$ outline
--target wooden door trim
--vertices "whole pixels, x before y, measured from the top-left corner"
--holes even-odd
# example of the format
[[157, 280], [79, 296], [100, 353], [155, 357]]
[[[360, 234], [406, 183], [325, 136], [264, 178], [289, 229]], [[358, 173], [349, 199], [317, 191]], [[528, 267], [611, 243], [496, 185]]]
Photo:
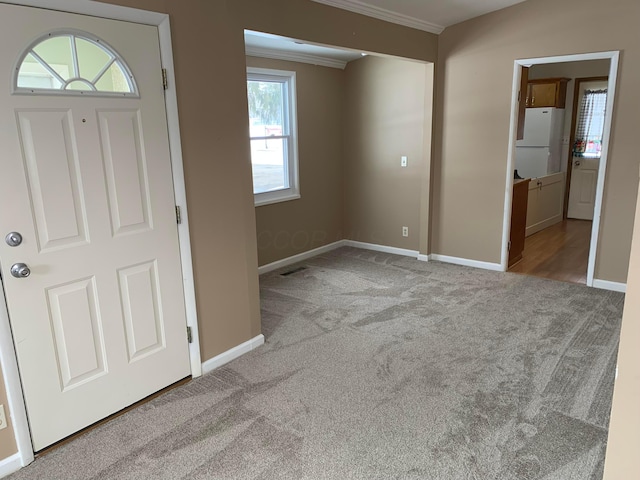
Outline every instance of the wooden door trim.
[[525, 114], [529, 99], [528, 96], [528, 86], [529, 88], [528, 75], [529, 67], [523, 66], [521, 68], [521, 77], [520, 88], [518, 96], [519, 103], [518, 108], [517, 135], [517, 140], [520, 140], [524, 138]]
[[563, 220], [567, 219], [569, 196], [569, 192], [572, 173], [573, 159], [573, 147], [575, 140], [575, 130], [577, 122], [578, 103], [580, 91], [580, 85], [583, 83], [597, 81], [608, 81], [609, 77], [607, 76], [600, 76], [596, 77], [583, 77], [575, 79], [572, 112], [572, 117], [570, 130], [569, 149], [567, 163], [566, 178], [563, 211]]

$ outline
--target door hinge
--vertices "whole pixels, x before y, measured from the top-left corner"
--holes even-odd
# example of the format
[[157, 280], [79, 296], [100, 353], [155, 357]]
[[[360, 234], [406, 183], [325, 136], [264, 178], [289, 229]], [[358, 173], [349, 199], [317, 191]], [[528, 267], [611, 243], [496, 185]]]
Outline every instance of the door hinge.
[[166, 68], [162, 68], [162, 81], [163, 89], [166, 90], [168, 89], [168, 85], [167, 72]]
[[180, 206], [175, 206], [176, 216], [177, 224], [181, 224], [182, 223], [181, 210]]
[[512, 250], [511, 249], [511, 241], [508, 241], [508, 251]]
[[187, 339], [189, 344], [191, 344], [193, 341], [192, 332], [192, 328], [189, 326], [187, 326]]

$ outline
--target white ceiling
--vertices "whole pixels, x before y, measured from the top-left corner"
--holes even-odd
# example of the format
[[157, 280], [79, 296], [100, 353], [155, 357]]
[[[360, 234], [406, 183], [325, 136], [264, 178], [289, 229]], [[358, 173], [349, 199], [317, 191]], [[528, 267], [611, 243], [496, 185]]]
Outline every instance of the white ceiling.
[[362, 57], [361, 52], [316, 45], [294, 39], [255, 31], [245, 30], [244, 36], [245, 40], [245, 50], [247, 55], [270, 58], [295, 61], [343, 69], [347, 62]]
[[438, 34], [448, 26], [522, 2], [523, 0], [368, 0], [364, 1], [358, 0], [313, 0], [313, 1], [377, 18]]

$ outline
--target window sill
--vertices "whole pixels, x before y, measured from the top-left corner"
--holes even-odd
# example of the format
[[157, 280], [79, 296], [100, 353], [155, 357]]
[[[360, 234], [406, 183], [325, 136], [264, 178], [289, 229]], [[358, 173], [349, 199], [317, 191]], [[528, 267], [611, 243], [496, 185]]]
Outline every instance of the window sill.
[[267, 192], [259, 194], [254, 194], [254, 203], [255, 207], [267, 205], [299, 199], [301, 198], [300, 193], [290, 189], [286, 189], [288, 190], [283, 190], [271, 192]]

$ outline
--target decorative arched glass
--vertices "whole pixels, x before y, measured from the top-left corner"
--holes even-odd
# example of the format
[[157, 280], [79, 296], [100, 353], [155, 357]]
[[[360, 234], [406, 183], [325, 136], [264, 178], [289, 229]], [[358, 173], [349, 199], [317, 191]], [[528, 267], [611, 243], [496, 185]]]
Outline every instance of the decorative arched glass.
[[130, 70], [124, 61], [110, 46], [100, 39], [87, 32], [51, 32], [35, 41], [20, 57], [14, 75], [14, 93], [49, 94], [138, 96], [136, 84]]

